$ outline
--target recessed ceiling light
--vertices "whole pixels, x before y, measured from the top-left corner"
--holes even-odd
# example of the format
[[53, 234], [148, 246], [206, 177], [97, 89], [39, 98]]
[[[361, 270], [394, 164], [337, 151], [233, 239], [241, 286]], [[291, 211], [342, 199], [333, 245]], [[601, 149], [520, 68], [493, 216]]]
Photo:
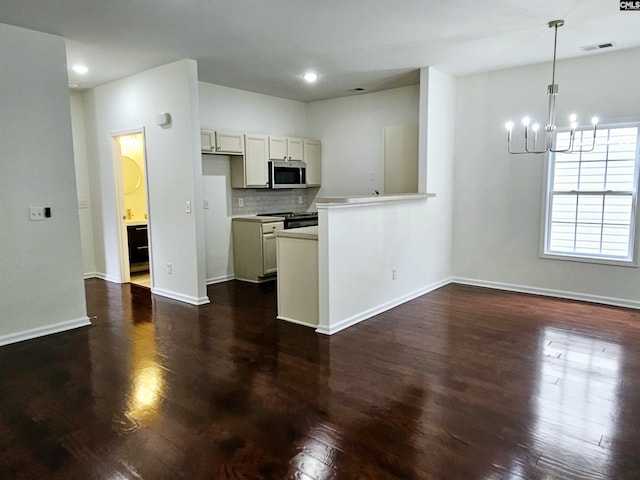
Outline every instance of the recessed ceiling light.
[[316, 73], [312, 72], [308, 72], [303, 75], [304, 80], [309, 83], [313, 83], [318, 79], [318, 75]]
[[85, 74], [88, 72], [88, 68], [86, 66], [82, 65], [73, 65], [72, 68], [73, 71], [79, 74]]

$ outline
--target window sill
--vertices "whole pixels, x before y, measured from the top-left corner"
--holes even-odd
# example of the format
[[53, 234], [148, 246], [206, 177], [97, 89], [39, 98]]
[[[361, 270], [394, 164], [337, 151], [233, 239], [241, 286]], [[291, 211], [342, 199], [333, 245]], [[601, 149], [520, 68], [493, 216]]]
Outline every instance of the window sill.
[[591, 257], [583, 255], [556, 253], [541, 253], [539, 257], [542, 259], [569, 261], [584, 263], [599, 264], [613, 266], [630, 267], [637, 268], [639, 263], [631, 259], [624, 259], [618, 260], [607, 258], [595, 257]]

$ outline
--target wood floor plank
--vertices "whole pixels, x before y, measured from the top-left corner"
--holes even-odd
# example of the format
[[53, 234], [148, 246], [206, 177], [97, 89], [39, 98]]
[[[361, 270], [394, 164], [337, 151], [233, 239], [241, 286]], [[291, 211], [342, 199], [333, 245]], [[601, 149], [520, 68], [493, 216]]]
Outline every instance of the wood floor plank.
[[0, 478], [23, 479], [341, 479], [640, 479], [640, 451], [637, 440], [640, 417], [640, 311], [451, 284], [327, 338], [308, 328], [276, 320], [276, 292], [274, 283], [256, 285], [233, 281], [209, 286], [211, 304], [198, 307], [151, 295], [147, 288], [86, 280], [87, 303], [93, 326], [0, 348]]

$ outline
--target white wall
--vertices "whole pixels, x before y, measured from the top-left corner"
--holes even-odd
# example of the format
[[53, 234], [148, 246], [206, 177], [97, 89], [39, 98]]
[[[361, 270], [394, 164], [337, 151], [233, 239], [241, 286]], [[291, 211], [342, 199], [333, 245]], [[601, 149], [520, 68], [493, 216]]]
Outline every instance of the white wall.
[[[201, 168], [199, 134], [197, 70], [195, 60], [182, 60], [95, 88], [86, 94], [85, 111], [89, 159], [94, 163], [96, 173], [92, 191], [93, 216], [95, 228], [94, 237], [102, 240], [96, 244], [96, 267], [107, 279], [121, 281], [118, 243], [119, 215], [116, 210], [112, 134], [144, 128], [149, 196], [149, 227], [153, 292], [193, 304], [208, 303], [206, 294], [204, 244], [204, 217], [202, 207], [202, 184], [198, 181]], [[171, 113], [172, 123], [168, 129], [156, 126], [156, 116], [164, 112]], [[192, 213], [187, 213], [185, 207], [188, 200], [192, 205]], [[174, 273], [168, 274], [166, 263], [172, 263]]]
[[[65, 46], [63, 38], [0, 24], [0, 82], [0, 165], [2, 173], [2, 187], [0, 191], [0, 250], [0, 345], [89, 324], [86, 311], [72, 143], [69, 95], [67, 83]], [[52, 217], [35, 223], [29, 220], [29, 206], [51, 207]]]
[[423, 250], [429, 265], [428, 276], [428, 283], [439, 281], [444, 278], [450, 278], [452, 274], [453, 213], [454, 191], [454, 155], [456, 126], [455, 122], [456, 100], [456, 79], [432, 68], [422, 68], [420, 74], [419, 165], [419, 191], [423, 193], [435, 193], [436, 197], [429, 200], [423, 221], [427, 224], [430, 230], [429, 247]]
[[[499, 287], [554, 294], [640, 307], [640, 268], [600, 265], [539, 258], [544, 168], [544, 155], [510, 155], [506, 153], [506, 135], [504, 124], [509, 118], [517, 122], [527, 112], [544, 122], [547, 108], [546, 85], [550, 83], [551, 63], [480, 74], [458, 79], [456, 127], [454, 231], [453, 270], [457, 280]], [[559, 87], [557, 124], [562, 124], [573, 110], [585, 120], [597, 113], [603, 122], [640, 118], [640, 98], [637, 80], [640, 76], [640, 49], [631, 49], [558, 62], [556, 76]]]
[[[382, 191], [384, 180], [384, 130], [385, 126], [410, 125], [418, 122], [419, 86], [410, 86], [384, 91], [309, 103], [307, 120], [309, 136], [322, 140], [322, 186], [317, 196], [368, 195], [375, 189]], [[375, 180], [369, 180], [372, 172]]]
[[[200, 122], [203, 129], [306, 137], [306, 105], [302, 103], [201, 82], [199, 86], [200, 108]], [[210, 208], [204, 211], [204, 218], [206, 234], [206, 274], [207, 282], [222, 281], [233, 277], [233, 264], [231, 234], [231, 219], [232, 215], [229, 156], [219, 155], [202, 155], [201, 177], [204, 198], [208, 200]]]
[[91, 214], [90, 175], [87, 154], [85, 128], [83, 94], [78, 92], [72, 92], [70, 96], [71, 104], [71, 120], [73, 139], [74, 161], [76, 180], [78, 212], [79, 216], [83, 265], [85, 278], [96, 276], [95, 256], [92, 218]]
[[[420, 123], [419, 146], [419, 184], [424, 192], [435, 193], [434, 198], [395, 201], [364, 205], [340, 206], [318, 203], [320, 216], [319, 241], [319, 333], [333, 333], [448, 283], [451, 278], [454, 136], [456, 81], [452, 78], [434, 69], [426, 68], [421, 70], [421, 82], [419, 87], [418, 112]], [[348, 143], [347, 138], [338, 138], [338, 133], [334, 132], [335, 143]], [[392, 270], [396, 270], [397, 278], [393, 279]], [[405, 92], [390, 91], [391, 95]], [[411, 109], [404, 111], [408, 118]]]

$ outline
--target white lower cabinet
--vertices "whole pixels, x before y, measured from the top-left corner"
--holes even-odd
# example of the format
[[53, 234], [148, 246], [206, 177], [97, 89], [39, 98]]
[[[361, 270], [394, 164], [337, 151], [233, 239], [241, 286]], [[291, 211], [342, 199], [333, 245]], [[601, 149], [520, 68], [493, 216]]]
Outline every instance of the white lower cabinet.
[[244, 218], [233, 218], [232, 223], [233, 248], [235, 279], [257, 283], [273, 278], [273, 274], [277, 272], [276, 241], [275, 231], [284, 229], [284, 222], [270, 220], [266, 217], [248, 217]]

